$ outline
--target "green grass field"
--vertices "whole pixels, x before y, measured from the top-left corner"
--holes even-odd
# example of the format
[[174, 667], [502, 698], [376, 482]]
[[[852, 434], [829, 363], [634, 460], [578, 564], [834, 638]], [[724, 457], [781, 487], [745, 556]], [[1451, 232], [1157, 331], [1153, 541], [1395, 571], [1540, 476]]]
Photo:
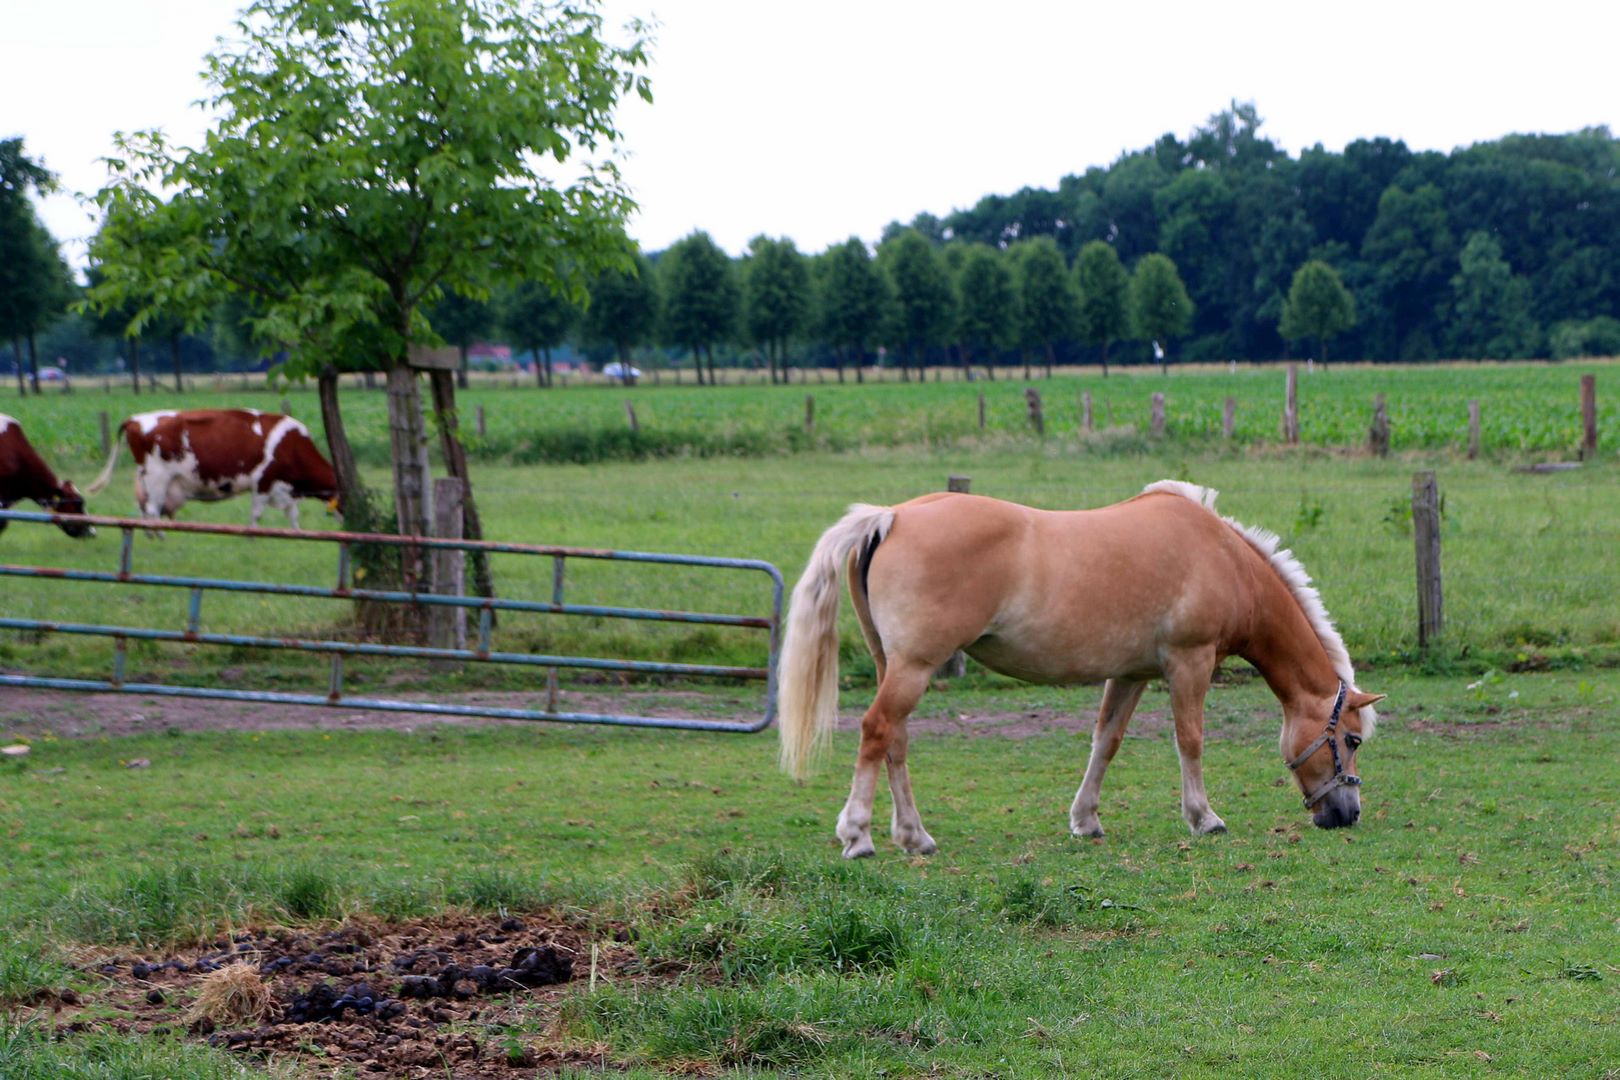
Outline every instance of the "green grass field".
[[[1023, 738], [919, 733], [911, 750], [920, 810], [942, 853], [909, 860], [881, 841], [877, 859], [845, 865], [832, 834], [855, 741], [843, 732], [830, 762], [802, 787], [776, 772], [774, 737], [539, 727], [167, 732], [112, 738], [55, 738], [0, 691], [0, 743], [27, 732], [33, 752], [0, 768], [0, 1077], [199, 1080], [303, 1071], [171, 1039], [133, 1039], [104, 1031], [57, 1040], [38, 992], [100, 986], [77, 962], [88, 945], [139, 955], [243, 925], [320, 923], [359, 913], [401, 919], [449, 909], [563, 911], [586, 927], [628, 922], [656, 983], [577, 985], [555, 1006], [513, 1006], [498, 1037], [603, 1048], [629, 1075], [988, 1076], [1613, 1076], [1620, 1065], [1616, 786], [1620, 781], [1620, 620], [1613, 452], [1575, 472], [1530, 476], [1512, 466], [1574, 445], [1575, 382], [1594, 366], [1353, 369], [1303, 379], [1305, 448], [1273, 447], [1279, 371], [1176, 373], [1096, 379], [1044, 380], [1050, 435], [1041, 443], [1022, 432], [1022, 384], [814, 387], [820, 435], [799, 444], [800, 388], [480, 390], [492, 431], [476, 481], [492, 538], [766, 558], [793, 580], [817, 534], [851, 501], [899, 502], [969, 473], [976, 491], [1058, 509], [1105, 504], [1168, 476], [1220, 487], [1222, 512], [1281, 532], [1316, 578], [1370, 690], [1389, 693], [1379, 736], [1362, 751], [1364, 818], [1354, 831], [1313, 830], [1276, 752], [1277, 704], [1240, 663], [1210, 697], [1206, 778], [1229, 834], [1196, 840], [1185, 834], [1163, 689], [1151, 687], [1103, 792], [1103, 842], [1070, 839], [1065, 816], [1084, 764], [1098, 691], [1026, 687], [981, 674], [926, 696], [918, 715], [937, 729], [956, 717], [1074, 715], [1074, 723]], [[498, 647], [754, 664], [765, 658], [758, 635], [513, 615], [497, 631]], [[176, 538], [136, 541], [139, 570], [327, 584], [335, 568], [316, 544]], [[700, 571], [658, 574], [569, 564], [571, 600], [763, 613], [761, 582]], [[186, 593], [2, 580], [6, 615], [184, 626]], [[134, 649], [129, 674], [287, 689], [324, 688], [323, 668], [283, 654]], [[1409, 485], [1416, 469], [1435, 468], [1444, 497], [1445, 640], [1427, 655], [1417, 653]], [[623, 419], [622, 398], [635, 396], [643, 425], [691, 423], [688, 451], [650, 461], [536, 465], [531, 431], [577, 431], [580, 447]], [[95, 471], [97, 410], [129, 411], [131, 398], [82, 392], [7, 405], [70, 477]], [[331, 602], [242, 597], [206, 600], [205, 630], [349, 634], [346, 609]], [[1168, 384], [1173, 432], [1162, 446], [1119, 433], [1082, 444], [1051, 403], [1088, 388], [1122, 420]], [[0, 669], [105, 675], [111, 650], [96, 640], [0, 636]], [[117, 568], [116, 536], [76, 544], [41, 526], [13, 525], [0, 539], [3, 562]], [[355, 664], [356, 689], [540, 689], [536, 678], [477, 669], [450, 675]], [[1376, 389], [1390, 393], [1398, 453], [1382, 461], [1352, 453]], [[550, 596], [551, 563], [500, 556], [494, 568], [504, 596]], [[1240, 447], [1177, 426], [1230, 394], [1240, 397]], [[355, 395], [350, 424], [380, 484], [380, 395]], [[871, 670], [851, 620], [845, 626], [846, 713], [868, 703]], [[1471, 463], [1460, 452], [1465, 400], [1484, 400], [1488, 454]], [[750, 689], [726, 686], [688, 706], [730, 717], [755, 700]], [[696, 442], [725, 426], [777, 435], [713, 455]], [[186, 508], [185, 519], [246, 523], [241, 501]], [[128, 510], [128, 460], [96, 511]], [[980, 388], [996, 398], [992, 432], [980, 438], [972, 410]], [[293, 394], [295, 413], [314, 415], [313, 395]]]
[[[1302, 1060], [1322, 1075], [1604, 1075], [1620, 1058], [1615, 939], [1619, 680], [1612, 673], [1520, 675], [1482, 684], [1388, 673], [1367, 682], [1392, 694], [1380, 735], [1362, 754], [1365, 818], [1353, 832], [1311, 829], [1275, 752], [1276, 708], [1256, 680], [1213, 693], [1206, 775], [1230, 834], [1195, 841], [1179, 822], [1174, 748], [1163, 729], [1128, 739], [1104, 790], [1104, 842], [1069, 839], [1065, 814], [1087, 752], [1083, 734], [1014, 739], [932, 735], [913, 740], [913, 768], [923, 815], [942, 847], [933, 860], [909, 859], [884, 845], [874, 861], [844, 865], [831, 834], [854, 741], [840, 737], [833, 760], [801, 788], [775, 772], [771, 738], [544, 729], [165, 735], [106, 741], [40, 740], [28, 762], [0, 770], [0, 867], [6, 878], [1, 994], [69, 981], [92, 993], [96, 977], [65, 975], [54, 943], [104, 942], [143, 954], [226, 927], [372, 911], [402, 917], [451, 905], [523, 909], [555, 904], [631, 920], [645, 961], [688, 972], [662, 987], [578, 989], [557, 1008], [523, 1014], [521, 1032], [611, 1047], [614, 1058], [654, 1075], [697, 1068], [821, 1076], [1296, 1075]], [[1057, 691], [951, 691], [930, 696], [936, 707], [965, 711], [1051, 704]], [[1061, 694], [1080, 713], [1095, 708], [1095, 690]], [[151, 770], [124, 770], [132, 757], [150, 758]], [[1153, 691], [1143, 716], [1166, 707]]]

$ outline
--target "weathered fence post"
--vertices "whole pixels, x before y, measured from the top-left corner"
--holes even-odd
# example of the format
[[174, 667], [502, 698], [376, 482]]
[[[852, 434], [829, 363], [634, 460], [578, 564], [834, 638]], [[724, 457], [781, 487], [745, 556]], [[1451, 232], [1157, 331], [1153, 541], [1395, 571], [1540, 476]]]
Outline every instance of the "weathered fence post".
[[1228, 397], [1223, 401], [1222, 432], [1224, 439], [1230, 440], [1234, 437], [1235, 429], [1235, 416], [1237, 405], [1235, 398]]
[[634, 407], [633, 402], [627, 399], [624, 404], [630, 429], [633, 434], [638, 434], [640, 429], [638, 419]]
[[[966, 658], [964, 653], [958, 649], [935, 674], [939, 678], [958, 678], [964, 676], [966, 671]], [[969, 493], [971, 486], [970, 476], [951, 474], [947, 480], [947, 491], [958, 493]]]
[[984, 393], [981, 390], [978, 394], [977, 407], [978, 426], [981, 433], [985, 430], [986, 424], [986, 405]]
[[1285, 406], [1283, 418], [1283, 432], [1285, 444], [1297, 444], [1299, 440], [1298, 406], [1297, 399], [1297, 365], [1291, 364], [1287, 368], [1286, 381]]
[[815, 420], [815, 403], [813, 395], [807, 394], [805, 398], [804, 429], [807, 434], [813, 433]]
[[1427, 648], [1430, 642], [1438, 638], [1443, 628], [1443, 595], [1441, 571], [1441, 542], [1439, 504], [1435, 472], [1431, 471], [1414, 473], [1412, 485], [1412, 507], [1418, 601], [1418, 639], [1420, 648]]
[[1162, 438], [1165, 431], [1165, 395], [1161, 392], [1156, 392], [1152, 395], [1151, 408], [1151, 433], [1154, 438]]
[[1467, 456], [1470, 461], [1479, 458], [1481, 439], [1481, 419], [1480, 404], [1478, 399], [1468, 401], [1468, 443]]
[[98, 415], [101, 444], [101, 451], [104, 458], [111, 452], [111, 431], [109, 414], [103, 409]]
[[281, 400], [280, 406], [282, 415], [287, 416], [292, 416], [289, 398], [283, 397]]
[[476, 429], [477, 435], [481, 438], [487, 437], [487, 431], [485, 407], [480, 403], [475, 409]]
[[1044, 436], [1044, 418], [1040, 392], [1031, 386], [1025, 390], [1025, 395], [1029, 421], [1038, 436]]
[[[463, 539], [464, 487], [459, 477], [435, 478], [433, 487], [434, 536], [445, 539]], [[466, 608], [436, 604], [429, 607], [429, 644], [436, 648], [465, 650], [467, 642]], [[457, 549], [433, 548], [431, 558], [433, 595], [460, 597], [465, 595], [465, 552]]]
[[1093, 402], [1091, 391], [1082, 391], [1081, 399], [1082, 411], [1082, 430], [1087, 434], [1093, 433], [1095, 429], [1094, 423]]
[[1386, 408], [1385, 394], [1380, 393], [1375, 396], [1373, 419], [1368, 434], [1368, 448], [1370, 453], [1379, 457], [1386, 457], [1389, 451], [1390, 439], [1390, 426]]
[[1583, 422], [1583, 438], [1580, 456], [1582, 460], [1592, 460], [1596, 458], [1598, 443], [1595, 384], [1595, 375], [1588, 374], [1581, 377], [1581, 407]]

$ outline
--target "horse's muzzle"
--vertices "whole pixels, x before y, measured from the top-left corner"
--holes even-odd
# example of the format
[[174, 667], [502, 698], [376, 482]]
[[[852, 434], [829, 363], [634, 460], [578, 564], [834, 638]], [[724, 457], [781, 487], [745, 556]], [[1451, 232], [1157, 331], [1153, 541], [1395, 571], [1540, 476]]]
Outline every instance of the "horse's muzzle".
[[1328, 829], [1352, 826], [1356, 823], [1360, 815], [1359, 791], [1351, 787], [1341, 787], [1330, 792], [1317, 806], [1313, 814], [1314, 825]]

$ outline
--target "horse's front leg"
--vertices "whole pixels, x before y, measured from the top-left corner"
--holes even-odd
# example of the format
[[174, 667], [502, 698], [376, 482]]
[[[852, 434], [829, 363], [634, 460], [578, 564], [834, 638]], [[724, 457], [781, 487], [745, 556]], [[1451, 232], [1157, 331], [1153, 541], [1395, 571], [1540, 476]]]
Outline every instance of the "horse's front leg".
[[1120, 746], [1126, 726], [1145, 688], [1145, 683], [1111, 678], [1106, 684], [1093, 738], [1088, 764], [1083, 780], [1070, 809], [1071, 832], [1078, 837], [1096, 838], [1104, 835], [1098, 815], [1101, 785], [1107, 768]]
[[1183, 815], [1193, 833], [1199, 835], [1224, 832], [1227, 825], [1210, 807], [1203, 779], [1202, 762], [1205, 700], [1213, 674], [1215, 659], [1214, 649], [1197, 649], [1173, 654], [1166, 663], [1165, 672], [1170, 687], [1177, 745], [1181, 769]]
[[[880, 768], [888, 760], [895, 801], [896, 840], [904, 846], [899, 829], [901, 822], [916, 827], [907, 837], [932, 849], [933, 842], [923, 830], [913, 802], [905, 766], [906, 720], [927, 686], [933, 666], [899, 663], [892, 656], [877, 694], [862, 721], [862, 734], [850, 795], [838, 819], [836, 834], [843, 844], [843, 856], [854, 859], [875, 853], [870, 831], [875, 793]], [[898, 773], [892, 757], [898, 748]], [[906, 807], [901, 808], [902, 791]], [[903, 809], [910, 817], [902, 818]]]

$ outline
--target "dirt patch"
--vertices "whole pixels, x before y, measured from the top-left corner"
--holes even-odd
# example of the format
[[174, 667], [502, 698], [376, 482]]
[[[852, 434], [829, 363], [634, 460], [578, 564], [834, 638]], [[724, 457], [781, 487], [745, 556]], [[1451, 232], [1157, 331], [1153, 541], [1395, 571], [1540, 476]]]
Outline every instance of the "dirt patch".
[[[144, 696], [138, 694], [86, 693], [11, 687], [0, 704], [0, 731], [30, 737], [48, 733], [63, 738], [110, 737], [178, 731], [264, 731], [302, 729], [410, 731], [429, 726], [495, 726], [513, 723], [484, 717], [437, 714], [411, 714], [333, 707]], [[612, 695], [570, 692], [559, 694], [559, 708], [565, 711], [610, 714], [628, 713], [660, 717], [698, 717], [743, 723], [758, 720], [759, 713], [740, 711], [734, 701], [695, 692], [673, 691], [626, 691]], [[545, 695], [514, 692], [485, 692], [469, 694], [401, 694], [398, 699], [430, 701], [440, 705], [507, 708], [543, 708]]]
[[[603, 1049], [560, 1046], [533, 1033], [553, 1016], [556, 1002], [592, 977], [619, 985], [671, 978], [643, 972], [626, 927], [609, 927], [595, 936], [553, 915], [513, 917], [449, 915], [400, 924], [357, 921], [326, 930], [265, 929], [238, 933], [195, 948], [160, 954], [95, 956], [84, 968], [105, 982], [85, 995], [68, 994], [52, 1006], [58, 1030], [152, 1034], [179, 1033], [254, 1059], [291, 1058], [317, 1075], [488, 1080], [550, 1075], [565, 1065], [593, 1069], [615, 1068]], [[273, 998], [269, 1017], [254, 1026], [218, 1026], [206, 1019], [188, 1022], [187, 1014], [208, 974], [244, 961], [254, 966]]]

